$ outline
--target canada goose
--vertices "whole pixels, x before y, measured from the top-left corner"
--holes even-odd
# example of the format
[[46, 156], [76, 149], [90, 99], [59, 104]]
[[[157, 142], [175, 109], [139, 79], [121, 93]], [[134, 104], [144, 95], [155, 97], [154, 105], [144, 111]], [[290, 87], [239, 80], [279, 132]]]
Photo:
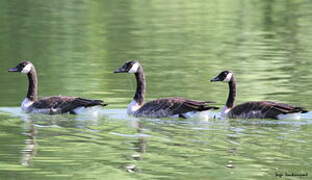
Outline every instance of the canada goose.
[[29, 83], [28, 90], [26, 97], [21, 105], [22, 110], [28, 113], [56, 114], [68, 113], [75, 114], [78, 109], [85, 107], [98, 106], [96, 105], [106, 106], [102, 100], [91, 100], [78, 97], [62, 96], [57, 96], [45, 97], [38, 99], [38, 87], [37, 83], [38, 83], [36, 70], [34, 66], [31, 62], [27, 61], [23, 61], [15, 67], [8, 70], [10, 72], [19, 72], [27, 74]]
[[303, 113], [308, 112], [303, 108], [281, 103], [274, 102], [268, 101], [254, 101], [248, 102], [235, 106], [234, 104], [236, 93], [236, 80], [233, 73], [229, 71], [224, 71], [215, 77], [216, 78], [211, 79], [211, 82], [220, 81], [227, 82], [229, 85], [229, 93], [227, 101], [225, 106], [221, 113], [221, 117], [236, 118], [246, 118], [244, 119], [253, 118], [258, 118], [262, 119], [265, 118], [276, 119], [280, 119], [283, 115], [295, 113]]
[[207, 105], [212, 102], [205, 101], [201, 101], [189, 100], [184, 98], [178, 97], [162, 98], [158, 99], [145, 103], [144, 102], [145, 87], [146, 85], [144, 73], [143, 68], [138, 61], [128, 61], [121, 67], [114, 71], [114, 73], [134, 73], [137, 81], [137, 86], [135, 94], [132, 101], [128, 106], [127, 112], [129, 115], [133, 115], [137, 117], [153, 117], [157, 118], [166, 117], [177, 117], [188, 118], [192, 114], [196, 112], [203, 111], [211, 109], [217, 109], [219, 108], [212, 106]]

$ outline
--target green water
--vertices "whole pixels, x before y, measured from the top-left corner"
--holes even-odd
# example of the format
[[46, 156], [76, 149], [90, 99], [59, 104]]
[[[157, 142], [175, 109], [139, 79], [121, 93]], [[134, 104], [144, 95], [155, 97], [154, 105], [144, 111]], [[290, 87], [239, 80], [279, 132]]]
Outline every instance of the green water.
[[[312, 12], [312, 1], [306, 0], [180, 0], [124, 1], [120, 0], [108, 1], [67, 0], [43, 1], [27, 0], [23, 1], [11, 0], [1, 0], [0, 5], [0, 139], [0, 179], [9, 180], [29, 179], [33, 180], [106, 179], [278, 179], [277, 174], [282, 174], [282, 179], [312, 179], [312, 160], [311, 156], [312, 142], [312, 115], [300, 120], [208, 120], [204, 118], [184, 119], [138, 119], [126, 116], [125, 110], [135, 90], [135, 81], [132, 75], [111, 73], [128, 59], [138, 59], [144, 67], [147, 80], [147, 100], [162, 97], [178, 96], [201, 100], [215, 100], [220, 107], [224, 104], [227, 94], [227, 84], [208, 82], [211, 78], [223, 70], [233, 70], [238, 80], [238, 92], [237, 103], [253, 100], [273, 100], [302, 106], [312, 110]], [[14, 66], [23, 59], [31, 60], [35, 64], [39, 74], [39, 92], [40, 96], [59, 95], [79, 96], [104, 100], [111, 105], [104, 109], [97, 109], [97, 114], [90, 112], [78, 116], [68, 115], [49, 116], [45, 115], [28, 115], [21, 112], [19, 106], [26, 93], [27, 81], [24, 75], [6, 72], [7, 69]], [[308, 173], [308, 177], [290, 176], [285, 177], [286, 173], [304, 174]]]

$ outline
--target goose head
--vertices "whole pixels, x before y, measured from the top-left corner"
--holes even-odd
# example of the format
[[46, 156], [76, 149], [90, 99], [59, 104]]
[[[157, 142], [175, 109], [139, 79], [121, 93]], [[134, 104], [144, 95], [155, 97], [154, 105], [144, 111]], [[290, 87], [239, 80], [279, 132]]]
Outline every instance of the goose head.
[[229, 82], [231, 81], [233, 77], [233, 73], [227, 70], [225, 71], [223, 71], [217, 75], [217, 76], [210, 80], [212, 82], [220, 81], [225, 82]]
[[33, 64], [29, 61], [24, 61], [20, 63], [15, 67], [8, 69], [8, 72], [22, 72], [20, 73], [28, 74], [33, 68]]
[[114, 73], [137, 73], [141, 65], [140, 64], [138, 61], [128, 61], [119, 68], [114, 71]]

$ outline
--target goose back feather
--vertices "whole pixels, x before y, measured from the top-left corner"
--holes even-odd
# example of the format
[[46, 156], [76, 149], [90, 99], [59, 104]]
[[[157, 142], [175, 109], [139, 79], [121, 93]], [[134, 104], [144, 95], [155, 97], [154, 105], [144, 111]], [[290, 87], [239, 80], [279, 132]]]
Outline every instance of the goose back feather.
[[185, 117], [185, 113], [192, 112], [198, 112], [213, 109], [217, 109], [219, 108], [214, 106], [210, 106], [208, 105], [214, 102], [204, 101], [199, 101], [191, 100], [179, 97], [172, 97], [170, 98], [162, 98], [147, 102], [137, 111], [134, 114], [134, 116], [140, 116], [157, 117], [157, 118], [177, 115], [182, 118]]
[[75, 114], [75, 109], [81, 107], [85, 107], [85, 108], [99, 105], [102, 106], [106, 106], [102, 100], [94, 100], [86, 99], [78, 97], [62, 96], [52, 96], [50, 97], [46, 97], [39, 99], [40, 100], [34, 102], [30, 108], [30, 111], [42, 110], [46, 110], [48, 115], [49, 114], [55, 114], [68, 113]]
[[300, 113], [304, 113], [308, 111], [303, 108], [304, 107], [293, 106], [288, 104], [280, 103], [269, 101], [250, 101], [252, 102], [248, 102], [241, 104], [240, 104], [234, 107], [229, 111], [228, 116], [231, 118], [244, 118], [242, 119], [251, 118], [263, 118], [278, 119], [278, 116], [281, 114]]

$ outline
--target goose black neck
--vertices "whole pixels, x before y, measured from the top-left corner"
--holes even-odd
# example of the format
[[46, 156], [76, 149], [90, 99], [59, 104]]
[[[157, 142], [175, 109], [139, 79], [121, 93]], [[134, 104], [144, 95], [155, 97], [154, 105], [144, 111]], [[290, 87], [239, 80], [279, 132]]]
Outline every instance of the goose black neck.
[[134, 98], [133, 98], [138, 104], [142, 105], [144, 102], [145, 87], [146, 85], [144, 73], [142, 66], [141, 65], [138, 69], [138, 70], [135, 74], [137, 85], [137, 86]]
[[36, 71], [34, 67], [32, 67], [30, 72], [27, 74], [29, 83], [28, 86], [27, 98], [33, 101], [36, 101], [38, 96], [37, 97], [38, 93], [38, 84], [37, 75]]
[[232, 108], [234, 105], [234, 103], [236, 95], [236, 80], [233, 75], [232, 77], [228, 84], [229, 84], [229, 93], [228, 98], [226, 104], [226, 105], [228, 108]]

